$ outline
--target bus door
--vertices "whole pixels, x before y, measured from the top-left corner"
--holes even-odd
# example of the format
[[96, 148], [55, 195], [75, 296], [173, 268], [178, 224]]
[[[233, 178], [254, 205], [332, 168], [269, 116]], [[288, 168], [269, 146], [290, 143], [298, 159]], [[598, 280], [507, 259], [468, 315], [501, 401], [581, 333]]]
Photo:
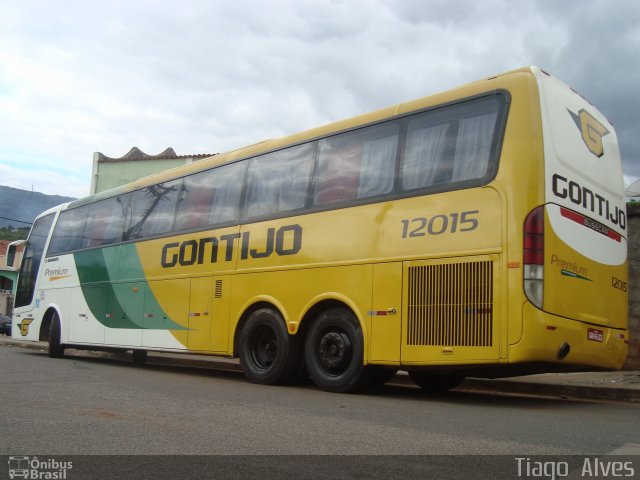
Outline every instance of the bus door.
[[12, 334], [14, 338], [36, 340], [39, 334], [38, 329], [30, 328], [35, 319], [35, 315], [40, 305], [38, 299], [34, 298], [40, 270], [46, 244], [54, 218], [54, 214], [49, 214], [36, 220], [29, 235], [18, 275], [16, 295], [14, 303]]
[[229, 285], [228, 277], [206, 277], [191, 279], [191, 287], [189, 313], [188, 350], [208, 351], [219, 353], [226, 353], [228, 348], [228, 313]]

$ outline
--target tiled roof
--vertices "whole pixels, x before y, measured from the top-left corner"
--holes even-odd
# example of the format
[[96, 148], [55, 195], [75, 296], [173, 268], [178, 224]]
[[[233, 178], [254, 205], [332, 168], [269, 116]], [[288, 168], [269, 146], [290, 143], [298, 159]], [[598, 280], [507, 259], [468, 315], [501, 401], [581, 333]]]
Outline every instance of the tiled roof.
[[202, 154], [180, 155], [176, 154], [173, 148], [169, 147], [159, 154], [155, 155], [150, 155], [145, 153], [135, 146], [127, 153], [121, 157], [109, 157], [97, 151], [98, 162], [118, 162], [136, 160], [145, 160], [168, 159], [191, 158], [197, 159], [210, 157], [216, 154]]

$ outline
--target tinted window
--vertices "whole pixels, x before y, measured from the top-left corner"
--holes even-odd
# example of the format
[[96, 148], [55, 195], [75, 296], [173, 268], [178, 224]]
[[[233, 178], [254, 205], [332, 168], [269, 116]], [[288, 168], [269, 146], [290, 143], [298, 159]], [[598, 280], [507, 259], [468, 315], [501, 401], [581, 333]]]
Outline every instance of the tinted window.
[[401, 184], [403, 189], [408, 190], [443, 185], [480, 179], [489, 173], [490, 160], [497, 144], [497, 130], [499, 113], [503, 103], [502, 96], [492, 96], [441, 109], [416, 116], [409, 120], [408, 130], [401, 171]]
[[122, 205], [127, 199], [123, 197], [113, 197], [108, 199], [100, 201], [90, 205], [89, 210], [89, 214], [85, 229], [85, 235], [88, 247], [100, 246], [120, 242], [124, 240], [124, 223], [126, 211], [126, 205]]
[[130, 218], [130, 225], [125, 236], [126, 240], [148, 237], [165, 233], [172, 231], [174, 224], [174, 219], [178, 198], [182, 185], [182, 179], [172, 181], [150, 186], [143, 189], [132, 192], [128, 194]]
[[243, 219], [249, 219], [301, 209], [306, 206], [309, 186], [311, 179], [314, 157], [314, 143], [289, 148], [251, 159], [248, 169], [247, 185], [243, 210]]
[[41, 218], [35, 222], [28, 238], [19, 273], [14, 307], [20, 307], [28, 305], [32, 302], [35, 288], [36, 280], [48, 235], [55, 215], [51, 214]]
[[239, 203], [247, 161], [233, 164], [229, 164], [185, 177], [178, 201], [175, 227], [178, 231], [216, 226], [238, 222]]
[[319, 142], [318, 164], [315, 178], [314, 195], [314, 205], [322, 205], [388, 194], [393, 190], [399, 131], [399, 123], [388, 123], [351, 132], [324, 139]]
[[50, 255], [66, 252], [82, 248], [88, 247], [88, 240], [84, 235], [85, 226], [89, 213], [89, 205], [84, 206], [64, 211], [60, 214], [53, 233], [48, 253]]

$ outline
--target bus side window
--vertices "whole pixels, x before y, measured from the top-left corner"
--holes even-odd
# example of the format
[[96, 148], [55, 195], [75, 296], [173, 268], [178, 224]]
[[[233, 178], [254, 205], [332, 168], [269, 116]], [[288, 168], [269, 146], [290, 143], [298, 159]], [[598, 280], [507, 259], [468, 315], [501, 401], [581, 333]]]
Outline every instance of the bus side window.
[[359, 173], [362, 156], [362, 145], [358, 143], [340, 145], [337, 141], [324, 140], [320, 142], [318, 163], [316, 179], [316, 191], [314, 197], [314, 204], [320, 206], [338, 202], [351, 200], [356, 198], [359, 179]]
[[122, 197], [113, 197], [108, 199], [95, 203], [90, 206], [89, 214], [85, 231], [85, 236], [87, 237], [88, 247], [101, 246], [121, 242], [124, 238], [124, 210]]
[[213, 192], [211, 209], [210, 210], [208, 223], [215, 226], [229, 224], [237, 223], [239, 214], [240, 195], [241, 195], [244, 177], [248, 162], [244, 161], [219, 167], [214, 170], [212, 188]]
[[443, 186], [482, 179], [489, 171], [497, 139], [497, 129], [499, 113], [502, 108], [503, 98], [498, 96], [490, 96], [414, 116], [409, 122], [401, 170], [401, 186], [403, 190]]
[[173, 228], [178, 195], [182, 187], [182, 179], [172, 181], [154, 185], [132, 192], [130, 204], [132, 208], [132, 215], [131, 224], [128, 231], [127, 239], [143, 238], [170, 232]]
[[105, 235], [107, 228], [107, 222], [105, 221], [109, 213], [101, 203], [97, 203], [90, 206], [90, 213], [85, 230], [85, 235], [87, 238], [87, 246], [90, 247], [105, 245]]
[[185, 177], [178, 199], [176, 214], [175, 230], [180, 231], [231, 224], [237, 222], [241, 192], [247, 161], [224, 165]]
[[399, 133], [399, 125], [391, 124], [380, 128], [370, 129], [370, 134], [363, 140], [363, 151], [357, 196], [363, 198], [385, 195], [393, 190]]
[[50, 244], [48, 255], [66, 252], [88, 247], [88, 239], [84, 236], [85, 226], [89, 213], [89, 206], [85, 205], [80, 207], [61, 212], [55, 227]]
[[393, 190], [399, 131], [399, 123], [393, 122], [339, 135], [320, 141], [319, 146], [318, 164], [315, 181], [314, 205], [320, 206], [340, 202], [348, 202], [357, 198], [366, 198], [388, 194]]
[[486, 174], [489, 162], [497, 124], [498, 112], [492, 112], [462, 119], [459, 124], [452, 173], [452, 182], [481, 178]]
[[450, 169], [450, 164], [447, 160], [449, 156], [447, 148], [449, 136], [450, 123], [432, 125], [428, 122], [428, 118], [419, 118], [410, 121], [407, 136], [402, 169], [402, 188], [408, 190], [430, 186], [442, 183]]
[[184, 178], [184, 182], [181, 190], [176, 213], [175, 229], [178, 231], [200, 228], [206, 226], [209, 222], [210, 211], [214, 193], [213, 185], [214, 181], [214, 170], [209, 170], [191, 175]]
[[248, 177], [242, 218], [249, 219], [305, 208], [313, 164], [314, 142], [292, 147], [250, 159], [248, 170]]

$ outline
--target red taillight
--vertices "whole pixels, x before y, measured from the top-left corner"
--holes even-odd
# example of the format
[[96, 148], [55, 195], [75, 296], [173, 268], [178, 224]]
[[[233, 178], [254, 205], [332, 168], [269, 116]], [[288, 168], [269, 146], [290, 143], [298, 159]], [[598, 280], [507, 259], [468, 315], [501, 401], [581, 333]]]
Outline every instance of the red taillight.
[[543, 309], [544, 273], [544, 206], [539, 206], [530, 212], [524, 223], [523, 242], [524, 284], [525, 294], [532, 304], [539, 308]]
[[530, 212], [525, 221], [524, 226], [524, 256], [523, 261], [525, 265], [544, 265], [544, 208], [541, 205]]

